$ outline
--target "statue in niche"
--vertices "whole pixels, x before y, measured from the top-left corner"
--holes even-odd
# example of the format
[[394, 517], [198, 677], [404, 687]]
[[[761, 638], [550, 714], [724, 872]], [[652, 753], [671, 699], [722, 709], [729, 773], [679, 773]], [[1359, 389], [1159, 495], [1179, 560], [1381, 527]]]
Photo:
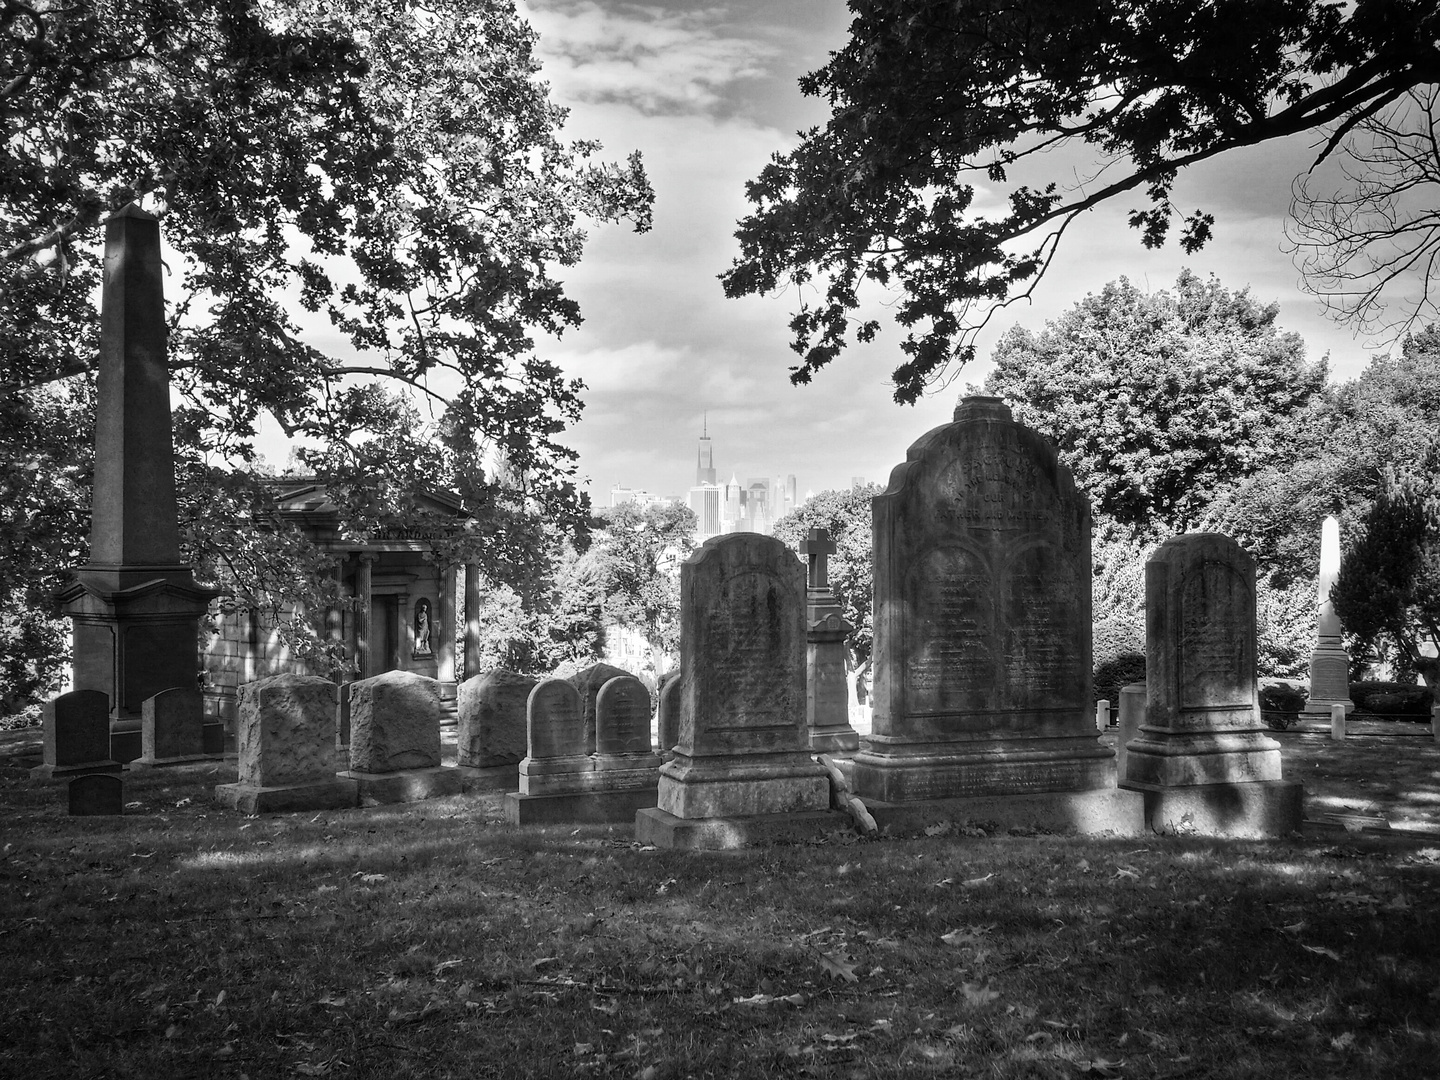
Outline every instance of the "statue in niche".
[[431, 605], [427, 598], [421, 598], [415, 603], [414, 624], [414, 642], [413, 657], [418, 658], [425, 658], [433, 656]]

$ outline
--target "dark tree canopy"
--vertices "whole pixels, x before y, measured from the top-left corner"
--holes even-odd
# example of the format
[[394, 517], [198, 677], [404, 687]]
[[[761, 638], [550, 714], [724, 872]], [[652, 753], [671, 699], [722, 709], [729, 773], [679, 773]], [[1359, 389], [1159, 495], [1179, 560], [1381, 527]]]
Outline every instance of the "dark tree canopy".
[[1246, 289], [1235, 292], [1185, 271], [1173, 289], [1144, 293], [1123, 278], [1079, 302], [1037, 334], [1015, 326], [994, 349], [995, 368], [984, 388], [1011, 402], [1017, 419], [1049, 436], [1099, 514], [1155, 540], [1194, 527], [1219, 494], [1281, 453], [1297, 414], [1325, 387], [1326, 363], [1306, 363], [1302, 339], [1277, 327], [1278, 305], [1259, 305]]
[[[628, 220], [648, 229], [653, 196], [637, 154], [621, 164], [598, 160], [599, 144], [561, 138], [566, 111], [551, 102], [534, 53], [535, 36], [508, 0], [295, 0], [116, 0], [103, 4], [0, 2], [0, 115], [7, 141], [0, 163], [0, 420], [9, 464], [0, 469], [0, 501], [30, 510], [0, 518], [3, 547], [33, 552], [23, 571], [0, 578], [0, 644], [33, 639], [25, 615], [85, 555], [85, 530], [44, 525], [83, 518], [87, 506], [102, 218], [133, 200], [158, 213], [166, 246], [171, 381], [182, 398], [174, 421], [186, 557], [234, 587], [240, 602], [325, 599], [305, 595], [310, 566], [285, 542], [261, 552], [248, 522], [267, 507], [253, 458], [262, 413], [301, 440], [300, 467], [325, 479], [354, 533], [414, 512], [419, 487], [454, 489], [476, 512], [460, 542], [495, 581], [520, 581], [535, 572], [537, 519], [579, 527], [589, 510], [574, 481], [574, 453], [556, 438], [580, 414], [582, 385], [544, 357], [534, 339], [579, 325], [580, 312], [555, 275], [580, 259], [588, 223]], [[25, 646], [33, 666], [55, 668], [60, 654]]]
[[[728, 295], [739, 296], [798, 286], [801, 299], [792, 320], [795, 383], [805, 383], [852, 341], [872, 341], [880, 324], [853, 318], [867, 281], [899, 292], [894, 318], [907, 332], [894, 376], [897, 401], [912, 401], [953, 366], [974, 358], [974, 336], [998, 308], [1032, 291], [1077, 214], [1112, 199], [1131, 200], [1130, 220], [1147, 246], [1160, 246], [1178, 220], [1182, 248], [1191, 253], [1208, 241], [1214, 219], [1202, 209], [1184, 212], [1170, 198], [1179, 171], [1221, 153], [1312, 130], [1327, 132], [1326, 154], [1358, 124], [1416, 87], [1440, 82], [1440, 11], [1431, 0], [1359, 0], [1352, 4], [1291, 0], [1095, 0], [850, 0], [855, 15], [847, 45], [801, 83], [804, 92], [827, 100], [833, 117], [788, 154], [777, 155], [747, 190], [755, 211], [739, 224], [740, 257], [722, 279]], [[1089, 175], [1075, 176], [1077, 154], [1096, 166]]]
[[1421, 651], [1421, 642], [1440, 644], [1440, 482], [1440, 445], [1433, 444], [1414, 470], [1387, 472], [1381, 491], [1366, 511], [1345, 548], [1341, 570], [1330, 595], [1345, 628], [1371, 649], [1382, 636], [1398, 648], [1400, 667], [1422, 674], [1432, 687], [1440, 670], [1440, 660]]

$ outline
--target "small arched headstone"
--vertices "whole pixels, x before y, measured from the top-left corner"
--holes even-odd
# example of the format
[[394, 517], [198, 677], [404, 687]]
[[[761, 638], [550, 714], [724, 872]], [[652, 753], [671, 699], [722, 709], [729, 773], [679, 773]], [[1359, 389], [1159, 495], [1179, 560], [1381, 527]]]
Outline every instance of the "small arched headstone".
[[120, 777], [112, 773], [91, 773], [78, 776], [68, 783], [68, 813], [72, 816], [98, 816], [119, 815], [123, 813], [123, 785]]

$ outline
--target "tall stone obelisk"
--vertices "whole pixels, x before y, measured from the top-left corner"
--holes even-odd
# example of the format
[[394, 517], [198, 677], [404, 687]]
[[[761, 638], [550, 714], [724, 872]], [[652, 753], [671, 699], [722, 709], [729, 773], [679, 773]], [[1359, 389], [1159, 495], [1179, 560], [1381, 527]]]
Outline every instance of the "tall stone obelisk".
[[142, 702], [168, 688], [196, 689], [198, 670], [198, 620], [218, 591], [197, 585], [190, 567], [180, 562], [159, 225], [156, 218], [132, 204], [107, 219], [96, 412], [95, 463], [89, 563], [75, 571], [75, 580], [57, 596], [73, 621], [74, 688], [104, 692], [110, 698], [113, 758], [127, 762], [140, 756]]
[[1339, 521], [1333, 516], [1328, 516], [1322, 526], [1321, 550], [1318, 583], [1317, 641], [1310, 660], [1310, 692], [1303, 714], [1305, 720], [1323, 726], [1323, 730], [1329, 731], [1332, 705], [1342, 704], [1347, 714], [1354, 710], [1354, 705], [1348, 694], [1349, 658], [1342, 644], [1342, 625], [1331, 600], [1331, 591], [1340, 569]]

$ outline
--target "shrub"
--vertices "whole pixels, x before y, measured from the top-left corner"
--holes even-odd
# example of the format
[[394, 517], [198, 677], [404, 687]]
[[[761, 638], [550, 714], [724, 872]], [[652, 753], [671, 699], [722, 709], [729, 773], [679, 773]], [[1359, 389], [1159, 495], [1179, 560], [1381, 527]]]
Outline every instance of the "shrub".
[[1129, 651], [1114, 654], [1097, 665], [1094, 671], [1094, 699], [1098, 701], [1104, 699], [1110, 701], [1113, 709], [1118, 707], [1120, 690], [1126, 685], [1144, 681], [1146, 674], [1145, 655], [1140, 652]]
[[1259, 685], [1259, 696], [1262, 720], [1269, 727], [1275, 730], [1285, 730], [1298, 722], [1302, 710], [1308, 699], [1306, 689], [1287, 682], [1266, 680]]
[[1349, 684], [1349, 693], [1358, 714], [1410, 717], [1428, 721], [1434, 701], [1432, 691], [1426, 686], [1384, 681], [1360, 681]]

